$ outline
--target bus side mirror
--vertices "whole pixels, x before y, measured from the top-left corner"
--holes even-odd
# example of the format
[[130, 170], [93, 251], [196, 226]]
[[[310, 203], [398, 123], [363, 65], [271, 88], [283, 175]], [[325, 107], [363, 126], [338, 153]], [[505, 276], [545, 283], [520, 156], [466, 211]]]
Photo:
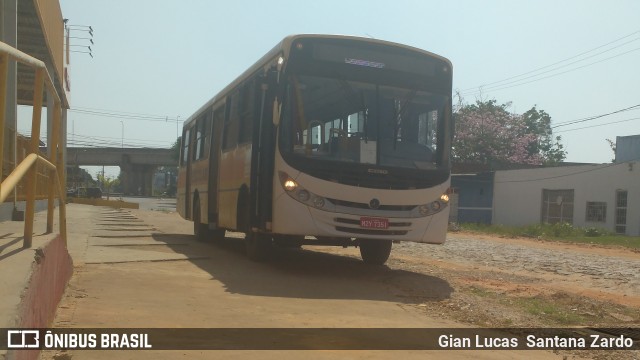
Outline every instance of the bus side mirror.
[[[284, 93], [284, 89], [283, 84], [280, 83], [280, 70], [273, 67], [266, 73], [266, 77], [265, 81], [269, 88], [270, 89], [274, 89], [272, 93], [274, 97], [272, 109], [272, 121], [275, 126], [279, 126], [281, 111], [281, 102], [278, 101], [279, 98], [283, 98]], [[282, 64], [278, 64], [278, 68], [280, 68]]]

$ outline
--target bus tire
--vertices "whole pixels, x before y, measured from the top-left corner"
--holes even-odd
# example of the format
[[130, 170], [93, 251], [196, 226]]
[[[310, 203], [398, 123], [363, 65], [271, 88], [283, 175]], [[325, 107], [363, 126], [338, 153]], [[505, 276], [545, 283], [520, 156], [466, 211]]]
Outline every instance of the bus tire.
[[390, 240], [365, 239], [359, 241], [359, 245], [361, 256], [363, 260], [366, 264], [375, 265], [383, 265], [388, 259], [390, 255], [392, 245], [392, 241]]
[[304, 236], [280, 235], [273, 235], [273, 245], [278, 248], [289, 248], [298, 249], [302, 247], [302, 243], [304, 240]]
[[272, 240], [270, 235], [254, 232], [247, 232], [245, 239], [246, 253], [249, 259], [258, 262], [266, 261], [269, 257], [271, 253], [272, 247]]
[[202, 242], [207, 241], [210, 237], [209, 230], [207, 224], [202, 224], [200, 221], [201, 216], [200, 203], [199, 198], [195, 196], [194, 203], [193, 211], [194, 233], [195, 237], [197, 241]]
[[241, 232], [249, 233], [251, 225], [250, 223], [249, 204], [249, 200], [248, 189], [243, 185], [240, 190], [238, 197], [236, 218], [237, 230]]

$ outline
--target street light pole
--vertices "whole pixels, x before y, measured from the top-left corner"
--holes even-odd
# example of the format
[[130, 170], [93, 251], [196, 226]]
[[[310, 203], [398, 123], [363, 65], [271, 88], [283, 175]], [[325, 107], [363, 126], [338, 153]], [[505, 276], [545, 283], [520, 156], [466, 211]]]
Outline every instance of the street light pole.
[[124, 146], [124, 124], [122, 120], [120, 121], [121, 125], [122, 133], [121, 148], [125, 147]]

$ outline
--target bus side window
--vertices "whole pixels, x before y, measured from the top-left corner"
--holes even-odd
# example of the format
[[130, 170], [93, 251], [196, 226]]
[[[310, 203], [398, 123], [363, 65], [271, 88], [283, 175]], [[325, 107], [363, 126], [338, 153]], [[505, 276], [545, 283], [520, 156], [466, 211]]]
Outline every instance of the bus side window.
[[239, 120], [239, 115], [238, 111], [239, 103], [239, 92], [232, 95], [229, 108], [230, 108], [230, 113], [224, 128], [223, 137], [223, 149], [226, 150], [233, 148], [238, 144]]
[[[213, 112], [212, 119], [210, 145], [211, 149], [215, 150], [220, 147], [220, 136], [219, 132], [221, 128], [221, 126], [224, 121], [224, 114], [225, 106], [220, 106]], [[212, 153], [216, 153], [213, 151], [209, 152]], [[217, 126], [218, 122], [221, 124]]]
[[189, 153], [190, 133], [190, 129], [186, 129], [185, 128], [184, 133], [182, 140], [183, 147], [182, 150], [182, 165], [185, 165], [187, 162], [189, 157]]
[[192, 155], [193, 159], [194, 160], [198, 160], [200, 157], [201, 145], [203, 137], [202, 126], [203, 121], [201, 116], [198, 120], [197, 118], [196, 124], [194, 127], [194, 132], [195, 140], [194, 144], [195, 150]]
[[250, 142], [252, 141], [252, 134], [254, 117], [255, 97], [255, 89], [254, 81], [251, 81], [243, 86], [240, 94], [239, 107], [240, 127], [239, 142], [240, 144]]
[[209, 121], [208, 120], [210, 116], [210, 110], [202, 115], [200, 117], [197, 121], [195, 126], [196, 132], [195, 147], [195, 151], [193, 155], [194, 160], [206, 158], [205, 145], [206, 145]]
[[205, 112], [203, 119], [203, 135], [202, 146], [200, 158], [208, 158], [210, 144], [211, 138], [210, 140], [211, 135], [212, 119], [212, 110], [210, 109]]

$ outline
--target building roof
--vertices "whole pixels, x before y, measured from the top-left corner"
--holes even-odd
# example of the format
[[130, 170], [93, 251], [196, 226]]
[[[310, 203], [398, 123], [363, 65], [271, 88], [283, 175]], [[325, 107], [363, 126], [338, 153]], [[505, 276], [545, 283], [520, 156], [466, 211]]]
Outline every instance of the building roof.
[[[68, 108], [68, 101], [64, 86], [64, 25], [59, 0], [22, 0], [18, 2], [17, 16], [17, 49], [52, 66], [49, 72], [62, 102], [62, 106]], [[35, 71], [31, 68], [18, 63], [17, 80], [18, 85], [17, 92], [18, 103], [22, 105], [32, 105], [35, 75]]]

